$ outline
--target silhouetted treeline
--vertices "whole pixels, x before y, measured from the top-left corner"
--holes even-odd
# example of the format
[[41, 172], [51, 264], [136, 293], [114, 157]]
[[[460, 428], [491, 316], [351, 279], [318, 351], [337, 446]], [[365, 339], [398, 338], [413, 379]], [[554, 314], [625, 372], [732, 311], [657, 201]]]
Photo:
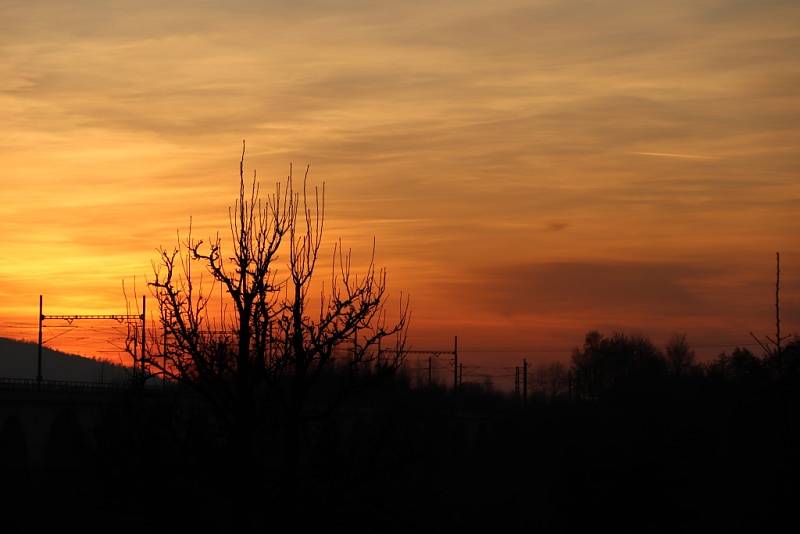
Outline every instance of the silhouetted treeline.
[[583, 347], [574, 351], [572, 359], [575, 393], [579, 398], [590, 399], [612, 396], [648, 395], [683, 389], [695, 384], [720, 385], [726, 383], [730, 386], [769, 387], [779, 384], [800, 380], [800, 342], [796, 340], [778, 349], [769, 350], [759, 357], [746, 348], [737, 347], [729, 354], [725, 351], [711, 361], [703, 363], [696, 362], [694, 353], [683, 335], [673, 336], [663, 352], [646, 337], [616, 333], [608, 337], [594, 331], [587, 334]]
[[319, 529], [328, 532], [504, 531], [521, 528], [541, 532], [701, 532], [773, 531], [792, 514], [798, 495], [795, 482], [799, 473], [800, 342], [789, 342], [779, 353], [755, 354], [742, 347], [708, 362], [698, 362], [685, 338], [676, 335], [663, 350], [642, 336], [590, 333], [568, 365], [535, 367], [536, 385], [525, 406], [515, 395], [469, 384], [457, 393], [439, 386], [414, 388], [406, 375], [340, 367], [326, 375], [310, 403], [291, 480], [287, 480], [280, 405], [264, 408], [265, 423], [246, 483], [231, 467], [235, 449], [213, 411], [187, 392], [168, 388], [161, 397], [131, 392], [108, 402], [98, 423], [88, 427], [67, 409], [54, 425], [45, 450], [44, 473], [26, 470], [8, 457], [26, 458], [18, 436], [24, 433], [25, 421], [3, 425], [0, 441], [4, 473], [15, 476], [13, 506], [4, 516], [16, 531], [39, 531], [44, 526], [76, 525], [85, 530], [228, 532]]

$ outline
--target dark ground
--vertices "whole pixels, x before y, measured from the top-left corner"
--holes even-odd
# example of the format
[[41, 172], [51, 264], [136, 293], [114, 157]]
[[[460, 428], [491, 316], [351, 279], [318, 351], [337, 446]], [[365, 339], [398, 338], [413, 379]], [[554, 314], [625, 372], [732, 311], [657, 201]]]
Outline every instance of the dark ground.
[[795, 521], [800, 455], [797, 414], [800, 407], [800, 381], [795, 371], [773, 372], [768, 360], [756, 358], [758, 366], [731, 364], [723, 369], [710, 366], [686, 376], [628, 374], [590, 397], [578, 389], [551, 399], [532, 397], [524, 408], [519, 399], [469, 386], [457, 394], [442, 388], [413, 389], [400, 377], [357, 394], [331, 416], [305, 425], [298, 467], [290, 481], [285, 477], [283, 452], [275, 439], [279, 425], [264, 434], [251, 465], [239, 457], [210, 413], [195, 403], [137, 402], [135, 394], [110, 403], [98, 426], [85, 430], [66, 414], [51, 430], [43, 471], [35, 471], [28, 460], [23, 430], [6, 421], [0, 435], [3, 532], [39, 532], [48, 530], [138, 532], [210, 532], [273, 531], [276, 527], [333, 532], [504, 531], [515, 529], [543, 532], [715, 532], [776, 531], [782, 520]]

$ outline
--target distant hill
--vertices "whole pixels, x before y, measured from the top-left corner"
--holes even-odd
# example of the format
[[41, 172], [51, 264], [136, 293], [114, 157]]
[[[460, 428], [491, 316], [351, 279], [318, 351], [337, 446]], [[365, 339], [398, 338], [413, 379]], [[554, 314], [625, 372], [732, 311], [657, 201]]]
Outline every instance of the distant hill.
[[[101, 360], [94, 359], [49, 349], [45, 347], [42, 353], [42, 370], [43, 378], [47, 380], [64, 380], [68, 381], [121, 383], [129, 380], [130, 369], [124, 366]], [[35, 379], [37, 372], [37, 344], [5, 338], [0, 338], [0, 378], [10, 378]]]

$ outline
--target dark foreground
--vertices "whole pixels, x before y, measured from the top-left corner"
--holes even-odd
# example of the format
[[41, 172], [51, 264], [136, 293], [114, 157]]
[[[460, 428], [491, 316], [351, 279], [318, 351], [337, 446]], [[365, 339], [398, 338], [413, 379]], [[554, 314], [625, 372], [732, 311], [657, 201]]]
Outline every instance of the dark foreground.
[[79, 531], [148, 532], [270, 532], [286, 528], [335, 532], [405, 532], [480, 529], [496, 533], [519, 528], [541, 532], [593, 532], [611, 528], [618, 532], [713, 532], [776, 531], [783, 520], [792, 524], [798, 496], [800, 375], [785, 362], [778, 373], [770, 361], [740, 354], [725, 361], [677, 376], [636, 364], [608, 380], [578, 383], [567, 392], [545, 397], [535, 394], [527, 402], [467, 384], [458, 394], [439, 387], [412, 389], [402, 375], [382, 380], [353, 394], [328, 417], [321, 412], [304, 423], [295, 466], [288, 476], [286, 449], [278, 442], [279, 422], [262, 436], [252, 456], [236, 448], [207, 407], [177, 391], [144, 397], [135, 391], [108, 397], [94, 424], [81, 423], [77, 408], [63, 409], [51, 427], [40, 462], [34, 458], [24, 418], [7, 417], [0, 434], [1, 532]]

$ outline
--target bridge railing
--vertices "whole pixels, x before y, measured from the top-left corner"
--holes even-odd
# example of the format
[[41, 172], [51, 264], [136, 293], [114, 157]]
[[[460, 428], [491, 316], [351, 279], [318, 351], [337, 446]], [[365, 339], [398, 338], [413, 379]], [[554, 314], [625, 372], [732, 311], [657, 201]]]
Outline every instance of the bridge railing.
[[[56, 391], [65, 392], [117, 392], [126, 391], [134, 389], [134, 385], [128, 382], [114, 383], [85, 382], [77, 381], [49, 380], [38, 381], [34, 379], [28, 379], [0, 377], [0, 390]], [[160, 383], [157, 384], [145, 385], [145, 390], [152, 391], [162, 390], [163, 385]]]

